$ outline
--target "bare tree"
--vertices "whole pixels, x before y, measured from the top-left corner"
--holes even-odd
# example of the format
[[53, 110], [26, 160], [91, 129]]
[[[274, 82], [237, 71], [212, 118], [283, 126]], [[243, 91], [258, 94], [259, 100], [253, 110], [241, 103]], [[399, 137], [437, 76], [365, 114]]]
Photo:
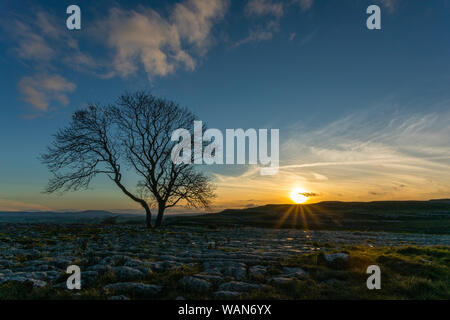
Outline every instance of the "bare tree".
[[[171, 133], [180, 127], [192, 132], [195, 116], [189, 111], [168, 100], [157, 98], [144, 92], [138, 92], [133, 94], [123, 94], [115, 105], [102, 106], [94, 105], [75, 113], [69, 126], [57, 132], [53, 143], [41, 157], [43, 163], [46, 164], [53, 176], [46, 189], [49, 194], [58, 191], [63, 192], [88, 188], [92, 179], [99, 174], [104, 174], [119, 187], [122, 192], [145, 209], [147, 226], [152, 227], [151, 209], [154, 205], [158, 210], [155, 227], [160, 226], [166, 209], [182, 203], [191, 207], [207, 207], [214, 196], [214, 187], [209, 177], [203, 173], [196, 171], [193, 164], [175, 164], [171, 158], [172, 149], [177, 142], [171, 140]], [[140, 179], [134, 192], [130, 191], [124, 183], [123, 174], [133, 170]]]

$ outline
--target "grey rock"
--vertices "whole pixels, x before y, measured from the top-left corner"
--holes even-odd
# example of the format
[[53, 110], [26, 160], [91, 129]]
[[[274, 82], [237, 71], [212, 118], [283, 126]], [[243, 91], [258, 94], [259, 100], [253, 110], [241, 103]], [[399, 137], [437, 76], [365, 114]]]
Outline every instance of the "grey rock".
[[116, 295], [119, 294], [132, 294], [137, 296], [146, 297], [151, 297], [157, 295], [161, 291], [162, 287], [158, 285], [152, 285], [140, 283], [132, 282], [121, 282], [119, 283], [109, 284], [104, 287], [105, 290]]
[[168, 261], [176, 261], [176, 257], [171, 255], [162, 255], [159, 257], [163, 260]]
[[105, 258], [100, 261], [99, 264], [103, 265], [116, 266], [123, 266], [126, 262], [130, 260], [131, 258], [125, 255], [113, 255]]
[[126, 266], [136, 268], [140, 267], [144, 264], [141, 260], [135, 259], [129, 259], [125, 262], [124, 266]]
[[159, 272], [163, 271], [167, 269], [167, 267], [165, 263], [161, 261], [156, 261], [158, 262], [150, 262], [149, 265], [151, 268], [151, 269]]
[[[42, 264], [34, 268], [33, 269], [33, 270], [40, 271], [49, 271], [57, 269], [57, 268], [54, 267], [54, 266], [46, 264]], [[63, 269], [65, 268], [60, 268]]]
[[232, 299], [237, 298], [243, 293], [232, 291], [226, 291], [220, 290], [213, 293], [215, 299]]
[[47, 282], [42, 280], [30, 279], [27, 280], [33, 283], [33, 287], [45, 287], [47, 284]]
[[89, 266], [87, 269], [87, 271], [94, 271], [100, 273], [105, 273], [111, 271], [111, 267], [109, 265], [97, 264], [95, 265]]
[[17, 266], [18, 264], [18, 262], [11, 260], [4, 259], [0, 259], [0, 267], [8, 268]]
[[52, 287], [56, 289], [67, 289], [67, 284], [66, 282], [62, 282], [60, 283], [54, 284]]
[[111, 296], [106, 299], [110, 300], [129, 300], [129, 298], [123, 295], [117, 295], [115, 296]]
[[50, 264], [52, 264], [61, 269], [65, 269], [70, 265], [72, 264], [72, 261], [74, 261], [74, 258], [70, 257], [57, 257], [52, 261], [50, 261]]
[[23, 275], [19, 274], [14, 274], [10, 275], [4, 276], [0, 278], [0, 283], [11, 281], [23, 283], [30, 282], [33, 284], [33, 287], [45, 287], [47, 284], [47, 282], [40, 280], [29, 278]]
[[13, 272], [9, 269], [2, 269], [1, 271], [0, 269], [0, 273], [3, 275], [12, 274]]
[[223, 281], [223, 277], [222, 276], [207, 274], [195, 274], [194, 277], [206, 280], [215, 283]]
[[205, 280], [190, 276], [186, 276], [179, 280], [179, 285], [185, 288], [187, 288], [197, 292], [205, 292], [209, 290], [211, 288], [212, 284], [206, 280]]
[[122, 280], [131, 280], [138, 279], [143, 277], [143, 273], [140, 271], [136, 269], [129, 267], [123, 266], [119, 266], [121, 267], [114, 267], [113, 266], [112, 271], [117, 277], [118, 278]]
[[99, 277], [99, 273], [96, 271], [85, 271], [81, 273], [81, 283], [82, 287], [89, 287], [96, 282]]
[[91, 278], [97, 278], [99, 275], [100, 274], [96, 271], [89, 270], [82, 272], [82, 277]]
[[349, 254], [345, 253], [332, 253], [330, 254], [326, 254], [324, 255], [324, 259], [328, 262], [333, 262], [337, 260], [341, 260], [345, 262], [347, 262], [349, 258]]
[[25, 261], [24, 260], [23, 265], [27, 266], [31, 266], [36, 267], [41, 265], [45, 265], [49, 263], [48, 262], [44, 260], [27, 260], [29, 261]]
[[[245, 267], [239, 267], [235, 268], [232, 268], [231, 271], [231, 275], [237, 280], [241, 280], [245, 278], [247, 274], [247, 271]], [[227, 274], [226, 271], [225, 274]]]
[[332, 286], [345, 283], [344, 281], [332, 278], [333, 279], [329, 279], [325, 281], [324, 282], [329, 285], [334, 285]]
[[56, 271], [35, 271], [37, 272], [32, 272], [27, 274], [27, 277], [39, 280], [53, 280], [59, 277], [60, 273]]
[[306, 272], [302, 269], [298, 267], [292, 267], [294, 268], [288, 267], [284, 267], [283, 270], [283, 277], [292, 277], [301, 278], [305, 276], [306, 276]]
[[268, 282], [278, 284], [286, 284], [296, 280], [294, 278], [282, 277], [273, 277], [269, 279]]
[[154, 271], [151, 268], [147, 267], [137, 267], [136, 269], [142, 272], [143, 275], [147, 275], [152, 273]]
[[221, 276], [222, 276], [222, 273], [219, 268], [209, 268], [204, 270], [204, 273], [212, 275]]
[[258, 265], [257, 265], [249, 268], [249, 274], [255, 276], [262, 275], [266, 274], [267, 270], [267, 267]]
[[261, 285], [257, 284], [242, 282], [235, 281], [231, 281], [231, 282], [224, 283], [219, 286], [219, 291], [232, 291], [239, 292], [255, 290], [261, 288]]
[[168, 261], [164, 263], [167, 265], [166, 266], [170, 269], [179, 269], [183, 267], [183, 263], [175, 261]]

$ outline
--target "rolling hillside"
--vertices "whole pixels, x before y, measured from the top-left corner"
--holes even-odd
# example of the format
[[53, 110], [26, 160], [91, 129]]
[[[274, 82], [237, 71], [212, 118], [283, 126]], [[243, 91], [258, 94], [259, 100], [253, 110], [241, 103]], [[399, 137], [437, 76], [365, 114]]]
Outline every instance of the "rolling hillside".
[[171, 223], [184, 224], [205, 224], [211, 227], [218, 225], [243, 225], [274, 228], [290, 228], [320, 230], [384, 231], [389, 232], [404, 232], [423, 233], [450, 234], [450, 199], [419, 201], [388, 201], [366, 202], [323, 202], [314, 204], [298, 205], [268, 205], [238, 210], [226, 210], [219, 213], [209, 214], [193, 217], [180, 217], [173, 219]]

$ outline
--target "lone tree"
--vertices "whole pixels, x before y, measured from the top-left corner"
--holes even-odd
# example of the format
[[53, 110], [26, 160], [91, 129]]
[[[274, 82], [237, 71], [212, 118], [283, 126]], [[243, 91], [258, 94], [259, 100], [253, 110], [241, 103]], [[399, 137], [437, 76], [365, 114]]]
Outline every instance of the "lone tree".
[[[208, 176], [195, 170], [194, 165], [185, 163], [175, 164], [171, 157], [172, 149], [179, 142], [170, 140], [173, 130], [183, 128], [192, 132], [195, 117], [191, 112], [171, 101], [159, 98], [144, 92], [121, 95], [116, 104], [104, 106], [92, 105], [73, 114], [71, 124], [54, 134], [54, 141], [45, 154], [41, 155], [41, 159], [53, 175], [46, 189], [47, 193], [74, 191], [87, 188], [94, 177], [103, 173], [126, 195], [145, 209], [147, 227], [152, 228], [151, 207], [157, 207], [158, 211], [155, 227], [160, 226], [166, 209], [182, 203], [190, 207], [207, 207], [213, 197], [215, 197], [213, 184]], [[135, 191], [131, 191], [125, 184], [124, 175], [133, 171], [139, 178]]]

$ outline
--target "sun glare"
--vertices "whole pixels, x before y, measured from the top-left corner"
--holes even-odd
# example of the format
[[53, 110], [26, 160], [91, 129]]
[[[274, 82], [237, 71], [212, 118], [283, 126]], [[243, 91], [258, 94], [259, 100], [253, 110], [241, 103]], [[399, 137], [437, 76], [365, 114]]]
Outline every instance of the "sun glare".
[[297, 188], [293, 190], [292, 191], [290, 195], [290, 196], [293, 202], [300, 204], [305, 203], [308, 199], [308, 197], [303, 194], [305, 191], [301, 189]]

